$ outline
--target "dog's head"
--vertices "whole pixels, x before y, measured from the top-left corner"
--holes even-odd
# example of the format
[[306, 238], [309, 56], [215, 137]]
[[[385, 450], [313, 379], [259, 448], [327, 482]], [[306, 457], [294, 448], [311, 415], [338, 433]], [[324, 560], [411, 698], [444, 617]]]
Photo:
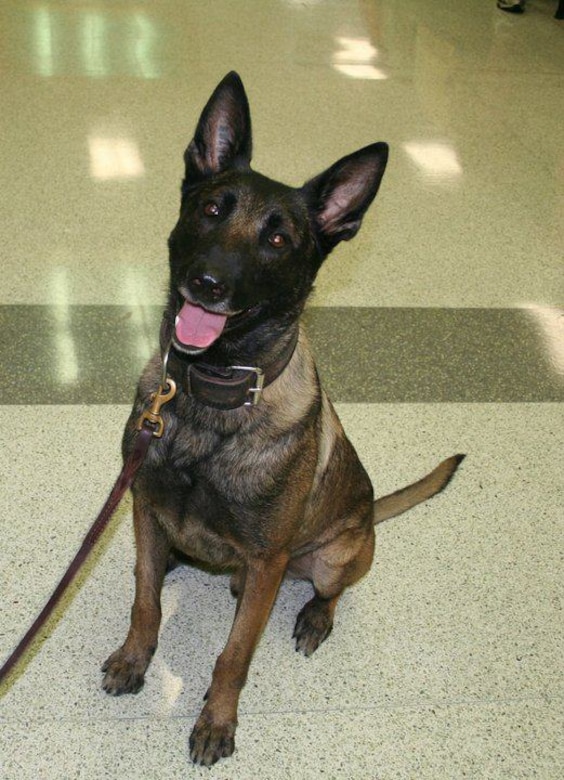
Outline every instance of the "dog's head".
[[184, 155], [185, 167], [180, 215], [169, 241], [171, 274], [170, 306], [176, 315], [173, 339], [176, 349], [189, 354], [198, 354], [217, 342], [240, 337], [266, 321], [284, 326], [299, 316], [322, 260], [342, 240], [350, 240], [358, 230], [365, 212], [377, 193], [386, 166], [388, 147], [383, 142], [370, 145], [342, 159], [300, 188], [293, 188], [267, 178], [251, 170], [252, 139], [249, 106], [241, 80], [236, 73], [230, 73], [218, 85], [203, 111], [193, 138]]

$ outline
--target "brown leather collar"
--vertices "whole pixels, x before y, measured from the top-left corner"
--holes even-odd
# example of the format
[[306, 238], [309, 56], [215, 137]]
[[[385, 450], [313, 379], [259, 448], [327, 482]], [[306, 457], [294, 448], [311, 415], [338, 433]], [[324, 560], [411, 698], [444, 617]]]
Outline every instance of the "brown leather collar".
[[298, 328], [295, 333], [276, 360], [264, 367], [252, 366], [238, 366], [220, 367], [198, 362], [190, 365], [188, 371], [187, 392], [204, 405], [221, 410], [231, 410], [244, 406], [256, 406], [260, 401], [263, 389], [274, 381], [283, 371], [288, 364], [294, 352], [298, 339]]

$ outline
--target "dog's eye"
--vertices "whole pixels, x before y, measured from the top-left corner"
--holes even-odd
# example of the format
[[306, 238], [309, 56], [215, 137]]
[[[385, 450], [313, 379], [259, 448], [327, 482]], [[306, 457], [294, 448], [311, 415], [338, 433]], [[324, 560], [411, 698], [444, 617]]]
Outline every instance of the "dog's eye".
[[212, 200], [204, 205], [203, 210], [205, 215], [210, 217], [214, 217], [219, 216], [220, 209], [217, 203]]
[[269, 236], [268, 240], [271, 246], [278, 249], [286, 246], [286, 238], [282, 234], [278, 233], [274, 233]]

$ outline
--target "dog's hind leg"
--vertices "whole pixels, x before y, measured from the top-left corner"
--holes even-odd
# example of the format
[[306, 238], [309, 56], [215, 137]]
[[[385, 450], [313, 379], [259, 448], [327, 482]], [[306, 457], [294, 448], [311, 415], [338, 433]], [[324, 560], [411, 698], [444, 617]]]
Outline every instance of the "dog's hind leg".
[[298, 615], [293, 636], [296, 640], [296, 650], [309, 657], [332, 632], [334, 615], [339, 598], [345, 589], [356, 582], [368, 572], [372, 562], [374, 550], [374, 532], [371, 524], [365, 529], [356, 529], [346, 531], [330, 543], [293, 564], [294, 572], [303, 574], [307, 571], [315, 590], [315, 595], [303, 608]]
[[131, 622], [127, 638], [124, 644], [108, 658], [102, 667], [105, 676], [102, 684], [105, 691], [110, 694], [137, 693], [143, 686], [145, 672], [156, 649], [161, 618], [160, 593], [169, 558], [170, 546], [167, 538], [148, 507], [134, 498], [134, 524], [137, 554], [135, 574], [136, 578], [136, 593], [131, 615]]
[[341, 594], [329, 599], [325, 599], [317, 593], [314, 597], [304, 606], [298, 615], [296, 622], [293, 636], [296, 640], [296, 651], [301, 652], [308, 658], [330, 634], [333, 627], [333, 618], [336, 607]]

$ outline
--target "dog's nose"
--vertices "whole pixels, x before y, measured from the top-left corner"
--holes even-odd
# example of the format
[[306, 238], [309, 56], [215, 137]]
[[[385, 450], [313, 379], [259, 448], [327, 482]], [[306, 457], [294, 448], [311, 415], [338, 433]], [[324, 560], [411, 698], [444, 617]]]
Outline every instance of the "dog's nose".
[[228, 288], [226, 284], [211, 274], [204, 273], [193, 277], [188, 280], [188, 287], [195, 300], [201, 303], [217, 303], [227, 298]]

